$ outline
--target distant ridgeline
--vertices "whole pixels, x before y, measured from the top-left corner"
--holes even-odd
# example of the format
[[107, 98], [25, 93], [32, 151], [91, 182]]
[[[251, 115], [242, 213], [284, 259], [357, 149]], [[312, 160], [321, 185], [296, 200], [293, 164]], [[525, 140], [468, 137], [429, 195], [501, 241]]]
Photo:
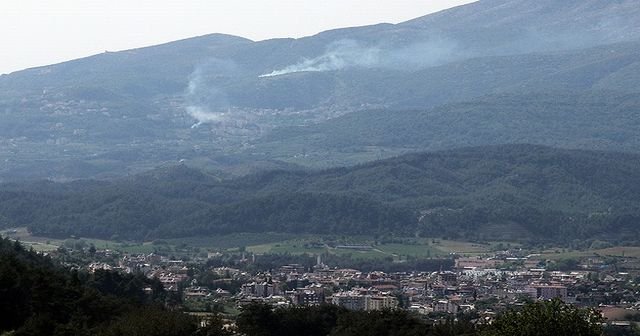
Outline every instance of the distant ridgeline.
[[[482, 0], [397, 24], [383, 24], [333, 30], [302, 38], [253, 41], [235, 36], [212, 34], [144, 48], [104, 53], [81, 59], [17, 72], [0, 77], [0, 181], [47, 179], [62, 180], [123, 177], [166, 164], [180, 162], [237, 176], [258, 171], [292, 167], [329, 168], [377, 160], [411, 152], [441, 150], [470, 146], [523, 143], [577, 149], [639, 152], [640, 146], [640, 11], [637, 0]], [[236, 210], [214, 209], [237, 217]], [[137, 233], [146, 236], [147, 228]]]
[[592, 238], [633, 241], [640, 240], [640, 155], [592, 151], [568, 150], [529, 145], [502, 145], [415, 154], [350, 167], [316, 171], [271, 171], [229, 180], [222, 180], [182, 165], [153, 171], [132, 177], [110, 181], [78, 181], [67, 183], [40, 182], [0, 185], [0, 222], [3, 227], [27, 226], [36, 235], [109, 238], [115, 235], [140, 240], [161, 237], [177, 237], [238, 232], [279, 232], [333, 234], [378, 234], [415, 235], [456, 238], [477, 238], [561, 241]]

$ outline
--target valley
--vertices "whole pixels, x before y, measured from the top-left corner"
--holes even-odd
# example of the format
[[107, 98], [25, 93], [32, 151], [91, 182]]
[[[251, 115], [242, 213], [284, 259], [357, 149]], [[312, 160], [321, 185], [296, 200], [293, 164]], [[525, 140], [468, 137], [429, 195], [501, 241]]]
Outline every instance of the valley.
[[[129, 50], [112, 51], [0, 75], [0, 336], [10, 335], [341, 336], [362, 335], [401, 336], [640, 335], [640, 46], [640, 7], [637, 0], [478, 0], [413, 19], [323, 31], [309, 37], [258, 40], [217, 32]], [[55, 51], [39, 38], [28, 38], [6, 54], [37, 47], [44, 54]], [[160, 26], [173, 30], [190, 25], [177, 19], [189, 6], [186, 0]], [[292, 14], [273, 3], [277, 19], [263, 12], [267, 30]], [[129, 29], [123, 40], [161, 30], [151, 24], [143, 29]], [[198, 11], [212, 23], [226, 1], [219, 1], [214, 12]], [[144, 22], [147, 13], [120, 11]], [[57, 19], [56, 27], [85, 18], [77, 14], [73, 20]], [[97, 21], [109, 11], [105, 8], [88, 16]], [[167, 9], [157, 0], [152, 11]], [[85, 8], [76, 2], [68, 10]]]

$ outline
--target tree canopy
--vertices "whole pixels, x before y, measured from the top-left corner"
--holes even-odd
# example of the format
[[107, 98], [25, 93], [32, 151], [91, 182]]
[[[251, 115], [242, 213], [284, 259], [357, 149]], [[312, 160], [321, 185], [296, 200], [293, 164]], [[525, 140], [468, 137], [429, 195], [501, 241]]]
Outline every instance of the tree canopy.
[[530, 145], [507, 145], [467, 148], [448, 151], [413, 154], [351, 167], [318, 171], [288, 170], [269, 171], [229, 180], [220, 180], [206, 173], [183, 166], [168, 167], [132, 177], [110, 181], [77, 181], [70, 183], [43, 182], [1, 185], [0, 194], [0, 226], [11, 227], [27, 226], [34, 234], [56, 237], [81, 236], [108, 239], [115, 235], [136, 240], [245, 232], [276, 232], [330, 234], [400, 234], [475, 239], [489, 236], [493, 239], [527, 239], [565, 241], [594, 238], [640, 241], [640, 230], [636, 224], [640, 219], [640, 156], [632, 154], [566, 150]]
[[605, 320], [600, 313], [593, 309], [583, 309], [564, 303], [558, 299], [548, 301], [541, 301], [528, 304], [520, 310], [514, 310], [506, 311], [496, 319], [493, 323], [480, 333], [483, 336], [545, 336], [549, 335], [562, 336], [599, 336], [603, 334], [602, 324]]

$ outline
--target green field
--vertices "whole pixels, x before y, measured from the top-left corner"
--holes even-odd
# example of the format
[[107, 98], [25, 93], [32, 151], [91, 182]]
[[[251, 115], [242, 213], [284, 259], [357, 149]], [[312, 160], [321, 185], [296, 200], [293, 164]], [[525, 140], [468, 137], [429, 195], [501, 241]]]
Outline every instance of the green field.
[[410, 239], [403, 243], [377, 243], [369, 236], [341, 237], [333, 242], [337, 245], [358, 245], [371, 246], [369, 250], [346, 249], [319, 242], [332, 239], [321, 236], [309, 236], [305, 238], [293, 239], [271, 243], [251, 245], [247, 246], [246, 250], [257, 254], [266, 253], [280, 253], [301, 254], [306, 253], [310, 254], [329, 253], [340, 255], [350, 254], [352, 257], [365, 259], [391, 257], [398, 259], [405, 257], [431, 258], [448, 256], [452, 254], [465, 255], [473, 255], [489, 253], [496, 245], [492, 244], [485, 245], [474, 243], [457, 241], [426, 239]]
[[402, 256], [425, 257], [427, 258], [432, 257], [438, 257], [443, 256], [447, 254], [442, 250], [435, 247], [431, 245], [423, 244], [416, 245], [412, 245], [400, 244], [396, 243], [394, 244], [387, 244], [376, 246], [376, 250], [377, 249], [387, 254], [395, 256]]
[[[237, 252], [244, 251], [257, 254], [289, 254], [296, 255], [307, 254], [314, 255], [326, 253], [360, 259], [378, 259], [391, 257], [395, 260], [403, 260], [409, 258], [437, 258], [455, 255], [463, 256], [488, 255], [495, 251], [518, 247], [517, 243], [503, 242], [493, 242], [483, 243], [425, 238], [396, 238], [388, 242], [377, 240], [371, 236], [299, 235], [276, 233], [239, 233], [235, 234], [158, 240], [142, 243], [138, 242], [114, 241], [84, 238], [60, 239], [32, 236], [25, 227], [0, 231], [1, 235], [21, 242], [34, 250], [46, 252], [80, 241], [87, 246], [93, 245], [98, 249], [109, 249], [129, 253], [147, 253], [158, 252], [178, 256], [202, 254], [208, 252]], [[530, 253], [541, 253], [544, 259], [557, 260], [573, 258], [577, 259], [594, 256], [613, 257], [640, 258], [640, 247], [609, 247], [604, 249], [574, 250], [555, 248]], [[363, 249], [347, 248], [343, 246], [363, 246]]]
[[[18, 240], [28, 247], [40, 252], [44, 252], [56, 250], [61, 246], [64, 246], [66, 241], [74, 239], [60, 239], [45, 237], [34, 236], [30, 234], [26, 228], [14, 228], [0, 231], [0, 235], [14, 240]], [[154, 251], [153, 245], [149, 243], [120, 242], [96, 239], [82, 238], [78, 238], [78, 240], [82, 240], [88, 246], [94, 245], [98, 249], [110, 249], [130, 253], [150, 253]]]
[[43, 237], [34, 237], [28, 232], [26, 228], [15, 228], [11, 229], [0, 231], [0, 235], [3, 237], [7, 237], [14, 240], [18, 240], [23, 243], [26, 247], [32, 248], [36, 251], [41, 252], [53, 251], [63, 244], [63, 240], [47, 238]]
[[545, 258], [553, 260], [574, 258], [576, 259], [590, 257], [608, 257], [631, 258], [640, 258], [640, 247], [632, 246], [618, 246], [616, 247], [612, 247], [600, 249], [574, 250], [552, 249], [547, 250], [542, 254]]
[[[88, 246], [92, 245], [99, 249], [110, 249], [130, 253], [149, 253], [157, 251], [179, 254], [197, 251], [211, 251], [230, 252], [243, 250], [258, 254], [314, 254], [329, 253], [337, 255], [350, 255], [355, 258], [364, 259], [372, 259], [390, 257], [401, 259], [408, 256], [425, 258], [446, 256], [453, 252], [460, 253], [475, 251], [487, 251], [471, 243], [447, 241], [438, 241], [434, 244], [431, 239], [414, 239], [409, 244], [397, 243], [390, 243], [386, 244], [376, 243], [372, 236], [346, 236], [298, 235], [274, 233], [243, 233], [226, 235], [159, 240], [144, 243], [115, 241], [81, 238]], [[64, 240], [33, 236], [25, 228], [9, 229], [0, 232], [4, 236], [18, 240], [38, 251], [51, 251], [70, 242]], [[340, 248], [345, 245], [361, 245], [370, 247], [363, 250]]]
[[166, 239], [167, 242], [172, 245], [178, 246], [183, 244], [189, 246], [223, 251], [223, 250], [255, 245], [275, 243], [295, 238], [296, 236], [292, 234], [272, 233], [235, 233], [237, 234], [220, 235], [201, 237], [203, 236], [195, 237], [171, 239]]

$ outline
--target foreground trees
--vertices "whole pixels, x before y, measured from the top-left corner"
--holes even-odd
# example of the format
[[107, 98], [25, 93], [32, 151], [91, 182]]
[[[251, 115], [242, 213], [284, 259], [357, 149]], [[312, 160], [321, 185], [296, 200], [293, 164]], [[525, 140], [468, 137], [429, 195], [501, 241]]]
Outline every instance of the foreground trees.
[[599, 313], [591, 309], [581, 309], [558, 300], [531, 303], [519, 310], [511, 310], [499, 315], [491, 324], [483, 324], [462, 319], [450, 320], [441, 323], [431, 324], [417, 316], [405, 311], [376, 311], [370, 312], [350, 311], [334, 306], [274, 309], [264, 305], [252, 305], [245, 307], [237, 322], [239, 332], [248, 336], [326, 335], [337, 336], [493, 336], [545, 336], [549, 335], [560, 336], [568, 335], [575, 336], [594, 336], [603, 335], [602, 323], [603, 319]]
[[[0, 238], [0, 335], [130, 335], [191, 335], [197, 330], [197, 320], [178, 312], [169, 311], [164, 308], [165, 292], [157, 282], [140, 275], [128, 275], [107, 271], [99, 271], [93, 274], [70, 272], [52, 260], [27, 250], [19, 243]], [[150, 296], [142, 291], [146, 287], [155, 288], [154, 293]]]
[[551, 301], [545, 301], [530, 303], [520, 310], [511, 310], [506, 312], [501, 315], [490, 325], [486, 327], [480, 334], [483, 336], [514, 336], [518, 335], [527, 336], [544, 336], [548, 335], [563, 336], [597, 336], [603, 334], [602, 324], [604, 320], [600, 313], [592, 309], [583, 309], [570, 305], [566, 304], [556, 299]]

